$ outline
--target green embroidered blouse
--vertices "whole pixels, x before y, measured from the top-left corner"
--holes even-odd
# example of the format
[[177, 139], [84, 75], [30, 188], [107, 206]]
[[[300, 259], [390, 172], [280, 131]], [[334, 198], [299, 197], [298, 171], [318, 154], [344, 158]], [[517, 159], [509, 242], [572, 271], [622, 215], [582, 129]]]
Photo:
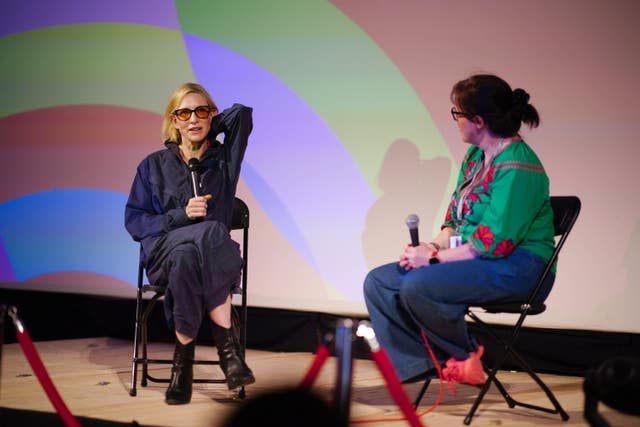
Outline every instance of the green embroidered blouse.
[[486, 171], [481, 171], [485, 152], [476, 146], [471, 146], [468, 150], [462, 164], [456, 187], [447, 211], [443, 227], [452, 227], [460, 234], [463, 243], [469, 242], [476, 253], [484, 258], [495, 258], [506, 257], [517, 247], [523, 248], [548, 260], [554, 248], [554, 238], [553, 215], [549, 198], [549, 179], [539, 159], [532, 149], [523, 141], [519, 140], [507, 145], [504, 150], [495, 157]]

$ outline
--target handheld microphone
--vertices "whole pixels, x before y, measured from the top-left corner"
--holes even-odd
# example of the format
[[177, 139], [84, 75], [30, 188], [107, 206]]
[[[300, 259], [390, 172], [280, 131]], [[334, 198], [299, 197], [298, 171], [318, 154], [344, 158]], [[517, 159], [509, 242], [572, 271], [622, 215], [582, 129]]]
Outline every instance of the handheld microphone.
[[197, 158], [191, 158], [188, 162], [188, 166], [190, 171], [190, 175], [192, 186], [194, 197], [198, 197], [199, 195], [198, 185], [199, 181], [199, 171], [200, 163]]
[[411, 245], [415, 247], [419, 245], [418, 227], [419, 221], [419, 217], [415, 214], [411, 214], [406, 218], [406, 223], [409, 229], [411, 240]]

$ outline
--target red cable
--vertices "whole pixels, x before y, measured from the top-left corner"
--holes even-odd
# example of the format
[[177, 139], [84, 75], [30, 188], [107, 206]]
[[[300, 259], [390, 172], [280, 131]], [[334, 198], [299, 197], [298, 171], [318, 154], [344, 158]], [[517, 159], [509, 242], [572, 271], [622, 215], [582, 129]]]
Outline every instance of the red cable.
[[64, 423], [68, 427], [81, 427], [78, 421], [71, 413], [65, 404], [50, 378], [46, 369], [34, 346], [32, 341], [26, 329], [20, 328], [16, 325], [16, 334], [23, 351], [32, 368], [49, 399], [55, 408]]
[[304, 390], [309, 390], [313, 384], [321, 368], [330, 354], [329, 350], [324, 344], [320, 344], [317, 348], [315, 357], [312, 363], [305, 376], [298, 387]]
[[[418, 414], [414, 414], [412, 406], [409, 412], [413, 414], [411, 418], [415, 417], [420, 418], [426, 414], [436, 409], [443, 400], [444, 390], [444, 381], [441, 370], [441, 367], [430, 345], [425, 333], [421, 329], [421, 335], [438, 374], [439, 382], [439, 394], [435, 403], [428, 409]], [[403, 410], [405, 414], [405, 418], [366, 419], [368, 420], [352, 420], [351, 424], [359, 424], [383, 422], [401, 421], [406, 419], [410, 422], [410, 417], [406, 416], [407, 412]], [[395, 377], [395, 372], [390, 362], [388, 364]], [[384, 371], [381, 369], [384, 376]], [[398, 383], [400, 385], [399, 380]]]
[[436, 409], [443, 400], [444, 390], [443, 384], [444, 382], [440, 364], [437, 359], [432, 349], [425, 333], [422, 329], [421, 331], [421, 335], [424, 342], [427, 348], [429, 354], [433, 362], [437, 372], [439, 380], [439, 394], [437, 399], [435, 403], [428, 409], [420, 414], [419, 416], [422, 416]]

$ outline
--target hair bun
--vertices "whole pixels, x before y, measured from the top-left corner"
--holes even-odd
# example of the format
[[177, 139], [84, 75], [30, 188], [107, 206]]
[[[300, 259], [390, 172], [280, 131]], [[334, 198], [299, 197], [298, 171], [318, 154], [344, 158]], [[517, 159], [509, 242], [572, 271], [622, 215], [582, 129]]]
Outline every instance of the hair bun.
[[520, 88], [518, 88], [513, 91], [513, 98], [514, 106], [519, 107], [521, 108], [525, 106], [529, 103], [530, 95], [524, 90]]

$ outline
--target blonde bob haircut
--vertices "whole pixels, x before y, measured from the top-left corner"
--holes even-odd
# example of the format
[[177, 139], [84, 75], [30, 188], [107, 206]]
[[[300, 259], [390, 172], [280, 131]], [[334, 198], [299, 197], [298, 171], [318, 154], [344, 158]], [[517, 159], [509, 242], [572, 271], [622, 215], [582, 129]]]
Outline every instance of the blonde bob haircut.
[[180, 104], [185, 96], [191, 93], [196, 93], [202, 95], [206, 100], [208, 105], [214, 110], [215, 115], [218, 111], [217, 106], [208, 92], [204, 87], [196, 83], [185, 83], [174, 90], [170, 98], [164, 114], [162, 126], [162, 133], [163, 141], [171, 141], [181, 144], [181, 137], [179, 131], [173, 126], [173, 113]]

